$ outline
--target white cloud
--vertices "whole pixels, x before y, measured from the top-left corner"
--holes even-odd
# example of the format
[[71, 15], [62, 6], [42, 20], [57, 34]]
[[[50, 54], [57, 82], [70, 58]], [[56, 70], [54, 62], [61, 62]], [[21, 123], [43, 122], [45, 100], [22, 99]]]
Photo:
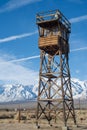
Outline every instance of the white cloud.
[[[31, 70], [19, 64], [15, 64], [7, 61], [6, 59], [6, 55], [4, 60], [2, 55], [2, 58], [0, 58], [0, 64], [1, 62], [0, 67], [0, 81], [4, 82], [5, 84], [6, 82], [10, 83], [8, 82], [13, 83], [17, 83], [26, 85], [30, 84], [34, 84], [35, 83], [37, 78], [38, 78], [38, 72], [37, 72], [33, 70]], [[7, 58], [8, 60], [8, 55]]]
[[40, 0], [10, 0], [4, 5], [2, 5], [4, 6], [0, 8], [0, 13], [13, 10], [21, 7], [35, 2], [42, 1]]
[[[1, 62], [1, 64], [4, 64], [8, 62], [9, 63], [23, 62], [23, 61], [32, 60], [32, 59], [40, 58], [40, 55], [36, 55], [36, 56], [24, 57], [25, 58], [15, 59], [15, 57], [12, 57], [12, 58], [8, 56], [6, 56], [6, 55], [4, 56], [5, 59], [8, 59], [8, 60], [4, 61]], [[10, 58], [11, 60], [9, 60]], [[12, 59], [13, 58], [13, 59]]]
[[80, 71], [78, 70], [76, 70], [77, 75]]
[[87, 50], [87, 47], [81, 47], [83, 48], [79, 48], [71, 50], [70, 52], [80, 51], [85, 50]]
[[19, 59], [9, 61], [7, 61], [12, 63], [16, 62], [20, 62], [29, 60], [33, 59], [40, 58], [40, 55], [36, 55], [36, 56], [27, 57]]
[[37, 31], [30, 33], [25, 33], [20, 35], [16, 35], [8, 37], [1, 39], [0, 38], [0, 43], [12, 41], [14, 40], [23, 38], [31, 36], [37, 33]]
[[[15, 57], [6, 55], [4, 55], [4, 59], [8, 59], [4, 61], [1, 61], [1, 64], [10, 63], [22, 62], [25, 61], [35, 59], [40, 58], [40, 55], [31, 56], [18, 59], [15, 59]], [[87, 47], [81, 47], [83, 48], [79, 48], [70, 50], [70, 52], [74, 52], [79, 51], [87, 50]], [[12, 60], [9, 60], [10, 59]]]
[[[40, 58], [40, 55], [36, 55], [34, 56], [33, 56], [22, 58], [14, 60], [11, 60], [7, 62], [12, 62], [12, 63], [25, 61], [33, 59]], [[70, 52], [74, 52], [79, 51], [87, 50], [87, 47], [81, 47], [83, 48], [79, 48], [70, 50]]]
[[81, 4], [85, 1], [83, 0], [67, 0], [70, 2], [79, 3], [77, 4]]
[[[37, 78], [38, 78], [38, 72], [35, 71], [27, 68], [23, 66], [20, 64], [18, 64], [18, 62], [21, 62], [26, 61], [32, 59], [38, 58], [40, 57], [39, 55], [28, 57], [23, 58], [19, 59], [11, 60], [9, 62], [9, 59], [13, 59], [15, 57], [13, 56], [9, 56], [5, 54], [4, 56], [0, 55], [0, 81], [4, 82], [17, 83], [26, 85], [29, 84], [33, 84], [35, 83]], [[82, 47], [84, 48], [80, 48], [71, 50], [71, 52], [79, 51], [83, 50], [87, 50], [87, 47]], [[76, 72], [77, 73], [79, 73], [78, 69]], [[16, 63], [17, 62], [17, 65]]]
[[82, 15], [84, 16], [75, 17], [77, 18], [72, 18], [69, 20], [71, 23], [75, 23], [80, 22], [86, 20], [87, 20], [87, 15]]

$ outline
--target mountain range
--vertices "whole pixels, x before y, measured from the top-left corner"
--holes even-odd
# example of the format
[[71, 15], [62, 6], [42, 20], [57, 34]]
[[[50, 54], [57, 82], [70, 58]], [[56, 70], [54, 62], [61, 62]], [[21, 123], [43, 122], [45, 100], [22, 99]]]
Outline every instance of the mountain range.
[[[27, 85], [22, 85], [18, 84], [14, 85], [12, 84], [8, 84], [0, 85], [0, 103], [5, 102], [10, 102], [19, 101], [36, 100], [38, 91], [38, 82], [37, 84]], [[78, 79], [72, 78], [71, 81], [73, 96], [75, 99], [79, 99], [77, 98], [83, 99], [87, 99], [87, 81], [81, 81]]]

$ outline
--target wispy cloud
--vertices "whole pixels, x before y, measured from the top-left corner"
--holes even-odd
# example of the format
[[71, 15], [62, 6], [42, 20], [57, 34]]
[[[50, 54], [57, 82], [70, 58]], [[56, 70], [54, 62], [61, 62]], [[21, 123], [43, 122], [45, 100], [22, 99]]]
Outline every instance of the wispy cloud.
[[19, 59], [9, 61], [7, 61], [12, 63], [16, 62], [20, 62], [29, 60], [33, 59], [40, 58], [40, 55], [36, 55], [36, 56], [27, 57]]
[[7, 61], [8, 57], [8, 55], [6, 60], [6, 55], [4, 60], [3, 56], [1, 57], [0, 55], [0, 63], [3, 63], [1, 64], [0, 65], [0, 81], [4, 82], [5, 83], [15, 83], [27, 85], [30, 84], [35, 84], [33, 83], [37, 82], [38, 76], [38, 72], [35, 71], [25, 67], [20, 64], [18, 64], [12, 63]]
[[0, 38], [0, 43], [2, 43], [12, 41], [14, 40], [23, 38], [31, 36], [37, 33], [37, 31], [30, 33], [25, 33], [20, 35], [16, 35], [8, 37], [1, 39]]
[[77, 23], [82, 21], [87, 20], [87, 15], [83, 15], [83, 16], [72, 18], [69, 20], [71, 23]]
[[79, 73], [81, 72], [78, 70], [76, 70], [77, 75]]
[[[7, 61], [6, 59], [6, 63], [7, 62], [12, 63], [21, 62], [34, 59], [40, 58], [40, 55], [34, 55], [36, 56], [31, 56], [18, 59], [13, 60], [9, 60]], [[79, 51], [87, 50], [87, 47], [82, 47], [84, 48], [79, 48], [70, 50], [70, 52], [74, 52]], [[1, 63], [5, 63], [5, 62], [1, 62]], [[6, 55], [5, 57], [7, 57]]]
[[82, 4], [84, 0], [67, 0], [70, 2], [77, 3], [78, 4]]
[[[13, 60], [9, 60], [9, 58], [11, 59], [15, 58], [12, 56], [8, 56], [6, 53], [5, 56], [1, 56], [0, 54], [0, 81], [13, 83], [27, 84], [25, 85], [29, 84], [33, 84], [38, 81], [35, 80], [38, 78], [38, 72], [35, 71], [25, 67], [20, 64], [20, 62], [26, 61], [28, 60], [35, 59], [40, 57], [40, 55], [37, 55], [29, 57], [22, 58]], [[74, 52], [78, 51], [87, 50], [87, 47], [82, 47], [84, 48], [79, 48], [71, 50], [70, 52], [74, 53]], [[18, 62], [17, 64], [15, 63]]]
[[79, 48], [71, 50], [70, 52], [80, 51], [87, 50], [87, 47], [81, 47], [83, 48]]
[[7, 3], [0, 8], [0, 13], [13, 10], [21, 7], [35, 2], [42, 1], [40, 0], [9, 0]]

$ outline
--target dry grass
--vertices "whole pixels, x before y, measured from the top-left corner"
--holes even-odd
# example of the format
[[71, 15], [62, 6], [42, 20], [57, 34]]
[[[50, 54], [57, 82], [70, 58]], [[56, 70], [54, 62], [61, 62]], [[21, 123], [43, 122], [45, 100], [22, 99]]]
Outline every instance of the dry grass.
[[[36, 129], [36, 117], [35, 119], [36, 111], [34, 110], [23, 110], [19, 111], [11, 110], [1, 110], [0, 113], [0, 130], [25, 130], [23, 129], [27, 130], [31, 130], [29, 129], [33, 128], [33, 130]], [[87, 130], [87, 110], [83, 110], [85, 109], [81, 110], [75, 110], [76, 115], [77, 123], [79, 126], [85, 126], [81, 129], [83, 130]], [[47, 125], [47, 120], [44, 119], [44, 115], [42, 118], [39, 122], [40, 124], [41, 122], [41, 127], [46, 128], [45, 130], [49, 128], [55, 129], [59, 130], [57, 129], [61, 130], [61, 128], [52, 128], [56, 126], [54, 115], [53, 116], [53, 122], [52, 120], [53, 127], [50, 128], [48, 124]], [[57, 124], [62, 125], [62, 120], [61, 122], [60, 118], [57, 117], [56, 120]], [[62, 113], [60, 113], [60, 116], [62, 116]], [[70, 123], [72, 123], [71, 120]], [[80, 130], [80, 129], [81, 128], [77, 129]]]

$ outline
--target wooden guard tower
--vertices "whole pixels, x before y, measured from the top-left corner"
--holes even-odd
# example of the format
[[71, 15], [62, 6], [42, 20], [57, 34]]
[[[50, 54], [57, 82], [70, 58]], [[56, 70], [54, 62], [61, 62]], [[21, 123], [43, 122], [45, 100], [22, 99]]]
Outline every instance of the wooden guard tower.
[[[53, 10], [55, 11], [44, 12], [46, 13], [41, 13], [37, 14], [36, 18], [36, 22], [38, 26], [39, 36], [39, 41], [38, 45], [41, 52], [40, 55], [40, 62], [39, 81], [38, 93], [37, 106], [37, 114], [36, 118], [38, 127], [39, 121], [43, 116], [48, 120], [49, 124], [53, 118], [53, 116], [54, 114], [56, 119], [59, 115], [60, 121], [61, 119], [63, 123], [65, 127], [66, 126], [69, 118], [71, 120], [72, 117], [74, 123], [76, 124], [76, 122], [74, 108], [72, 93], [70, 77], [70, 73], [68, 60], [69, 46], [69, 35], [71, 31], [71, 25], [69, 22], [62, 13], [58, 10]], [[61, 115], [59, 114], [62, 113]]]

